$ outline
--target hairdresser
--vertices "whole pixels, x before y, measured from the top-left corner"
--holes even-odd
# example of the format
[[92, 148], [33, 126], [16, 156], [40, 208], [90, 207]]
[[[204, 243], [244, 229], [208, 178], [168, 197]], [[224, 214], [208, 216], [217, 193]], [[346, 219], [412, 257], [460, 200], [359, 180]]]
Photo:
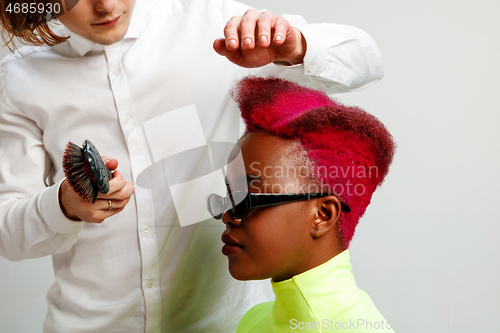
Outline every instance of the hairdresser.
[[[29, 45], [6, 57], [0, 64], [0, 255], [13, 261], [52, 255], [55, 280], [47, 295], [48, 311], [43, 329], [44, 333], [123, 332], [234, 332], [239, 320], [248, 308], [265, 300], [260, 284], [234, 281], [228, 273], [225, 258], [220, 254], [222, 223], [211, 220], [181, 228], [169, 189], [148, 189], [137, 184], [137, 177], [155, 158], [154, 147], [142, 144], [147, 137], [150, 144], [180, 151], [201, 143], [217, 141], [236, 142], [239, 136], [239, 113], [227, 94], [235, 80], [249, 74], [272, 74], [332, 93], [354, 90], [379, 80], [383, 74], [380, 52], [370, 36], [357, 28], [332, 24], [308, 25], [302, 17], [259, 12], [239, 3], [227, 0], [86, 0], [66, 2], [69, 12], [58, 17], [60, 27], [46, 25], [47, 8], [27, 14], [13, 11], [14, 1], [0, 1], [2, 35], [7, 42], [14, 35]], [[109, 169], [115, 169], [110, 194], [100, 196], [94, 205], [85, 203], [68, 185], [62, 170], [63, 151], [68, 141], [80, 144], [89, 138], [105, 157]], [[173, 114], [184, 120], [175, 123]]]

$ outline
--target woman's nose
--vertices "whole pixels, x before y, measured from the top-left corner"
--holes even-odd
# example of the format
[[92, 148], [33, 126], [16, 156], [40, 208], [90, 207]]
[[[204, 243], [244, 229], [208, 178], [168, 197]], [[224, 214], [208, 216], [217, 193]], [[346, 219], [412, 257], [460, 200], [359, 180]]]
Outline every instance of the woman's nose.
[[242, 220], [240, 219], [235, 219], [228, 209], [227, 211], [224, 212], [221, 219], [223, 223], [227, 226], [234, 227], [239, 226], [242, 222]]

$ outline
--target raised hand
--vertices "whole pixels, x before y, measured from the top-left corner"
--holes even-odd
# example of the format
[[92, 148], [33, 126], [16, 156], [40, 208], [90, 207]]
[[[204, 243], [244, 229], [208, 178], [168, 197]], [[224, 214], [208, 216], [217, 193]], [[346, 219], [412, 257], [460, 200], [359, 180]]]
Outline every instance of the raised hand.
[[236, 16], [230, 19], [224, 29], [224, 38], [215, 40], [213, 46], [216, 52], [225, 57], [230, 61], [242, 67], [251, 68], [264, 66], [272, 62], [281, 62], [295, 64], [302, 63], [307, 48], [305, 39], [297, 28], [293, 28], [288, 21], [267, 11], [261, 12], [251, 9], [246, 12], [243, 16]]

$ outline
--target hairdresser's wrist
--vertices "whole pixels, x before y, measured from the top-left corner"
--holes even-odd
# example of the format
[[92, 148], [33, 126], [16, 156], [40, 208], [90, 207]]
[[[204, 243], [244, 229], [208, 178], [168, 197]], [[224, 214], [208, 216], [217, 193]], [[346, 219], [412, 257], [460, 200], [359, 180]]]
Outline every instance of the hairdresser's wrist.
[[75, 221], [81, 221], [81, 219], [68, 208], [68, 200], [73, 191], [66, 179], [61, 183], [61, 184], [59, 192], [59, 205], [64, 215], [69, 219]]
[[276, 59], [274, 62], [275, 64], [285, 66], [290, 66], [297, 65], [303, 63], [304, 58], [307, 50], [307, 43], [303, 35], [299, 29], [293, 28], [294, 33], [296, 42], [293, 51], [287, 54], [285, 58]]

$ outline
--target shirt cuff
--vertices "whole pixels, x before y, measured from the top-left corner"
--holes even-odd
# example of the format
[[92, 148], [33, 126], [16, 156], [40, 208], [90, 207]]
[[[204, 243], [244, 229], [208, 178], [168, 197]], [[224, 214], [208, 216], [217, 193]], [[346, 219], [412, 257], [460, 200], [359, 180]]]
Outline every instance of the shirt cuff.
[[286, 64], [283, 62], [273, 62], [274, 65], [307, 75], [312, 76], [321, 76], [321, 72], [325, 63], [326, 53], [325, 49], [321, 42], [321, 40], [313, 30], [304, 27], [299, 29], [304, 37], [306, 41], [307, 45], [307, 50], [302, 63], [298, 64]]
[[43, 219], [50, 229], [58, 233], [68, 234], [80, 232], [85, 222], [81, 221], [74, 221], [66, 217], [62, 211], [59, 204], [59, 193], [60, 187], [64, 179], [43, 191], [40, 195], [38, 202], [38, 208]]
[[304, 57], [303, 64], [303, 75], [319, 76], [323, 76], [321, 74], [326, 62], [326, 51], [323, 45], [321, 40], [318, 35], [314, 30], [307, 27], [302, 27], [300, 30], [305, 39], [307, 44], [307, 48], [306, 53]]

